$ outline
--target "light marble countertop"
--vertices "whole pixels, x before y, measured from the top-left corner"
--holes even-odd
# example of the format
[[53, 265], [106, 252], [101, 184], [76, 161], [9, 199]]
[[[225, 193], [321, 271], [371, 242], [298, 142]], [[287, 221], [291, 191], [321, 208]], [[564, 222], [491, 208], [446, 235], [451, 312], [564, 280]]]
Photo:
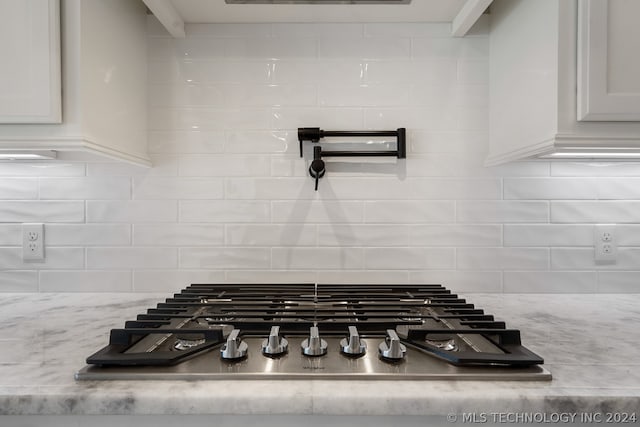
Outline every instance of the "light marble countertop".
[[29, 294], [0, 294], [0, 415], [33, 415], [37, 414], [82, 415], [200, 414], [357, 415], [438, 415], [454, 413], [518, 411], [561, 412], [638, 412], [640, 407], [640, 358], [639, 354], [640, 294], [590, 294], [586, 295], [542, 294], [476, 294], [462, 295], [470, 302], [522, 332], [523, 344], [545, 358], [545, 365], [554, 378], [548, 382], [473, 381], [353, 381], [301, 380], [273, 381], [74, 381], [74, 373], [83, 366], [87, 356], [107, 344], [109, 329], [123, 327], [125, 321], [164, 300], [169, 294], [33, 293]]

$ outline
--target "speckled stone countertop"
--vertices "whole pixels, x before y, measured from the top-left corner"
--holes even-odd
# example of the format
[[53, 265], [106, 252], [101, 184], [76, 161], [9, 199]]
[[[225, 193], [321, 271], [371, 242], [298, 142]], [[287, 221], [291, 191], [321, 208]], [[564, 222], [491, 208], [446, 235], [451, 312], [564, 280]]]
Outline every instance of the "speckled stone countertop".
[[125, 322], [171, 295], [164, 294], [106, 294], [35, 293], [31, 294], [0, 294], [0, 415], [145, 414], [166, 414], [393, 415], [435, 415], [478, 411], [601, 412], [638, 412], [640, 407], [640, 294], [597, 295], [501, 294], [476, 294], [462, 295], [470, 302], [521, 330], [524, 345], [544, 357], [554, 380], [546, 382], [472, 381], [193, 381], [74, 381], [74, 373], [83, 366], [86, 356], [106, 345], [110, 328], [123, 327]]

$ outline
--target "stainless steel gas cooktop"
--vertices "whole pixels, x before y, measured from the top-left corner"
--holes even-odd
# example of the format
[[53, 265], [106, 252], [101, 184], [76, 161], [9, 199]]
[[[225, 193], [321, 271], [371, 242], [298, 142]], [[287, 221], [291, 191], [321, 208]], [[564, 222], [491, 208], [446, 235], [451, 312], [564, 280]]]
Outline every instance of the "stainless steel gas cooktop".
[[505, 328], [505, 324], [439, 285], [232, 284], [196, 284], [189, 287], [125, 324], [125, 328], [111, 330], [109, 345], [87, 358], [88, 365], [75, 374], [77, 380], [202, 379], [445, 379], [550, 380], [552, 375], [541, 366], [544, 359], [522, 346], [519, 330]]

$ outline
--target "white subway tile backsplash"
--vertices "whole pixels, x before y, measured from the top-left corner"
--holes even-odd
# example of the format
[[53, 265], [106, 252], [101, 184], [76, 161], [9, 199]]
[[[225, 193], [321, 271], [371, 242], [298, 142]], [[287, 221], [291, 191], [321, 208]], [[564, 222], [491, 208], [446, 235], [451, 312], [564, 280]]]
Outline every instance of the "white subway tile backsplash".
[[[488, 18], [483, 17], [466, 38], [451, 38], [449, 24], [401, 23], [350, 23], [188, 24], [186, 39], [173, 39], [153, 17], [148, 20], [148, 145], [154, 167], [145, 168], [112, 161], [86, 162], [75, 155], [52, 162], [0, 162], [0, 291], [174, 292], [192, 283], [248, 282], [361, 283], [442, 283], [456, 292], [640, 292], [637, 282], [640, 260], [640, 167], [636, 163], [522, 161], [489, 168], [484, 166], [488, 142], [489, 59]], [[305, 143], [305, 158], [298, 157], [298, 127], [344, 130], [407, 128], [407, 158], [325, 158], [327, 172], [316, 193], [308, 169], [314, 144]], [[593, 226], [597, 223], [617, 223], [618, 263], [600, 266], [593, 261]], [[45, 263], [22, 262], [22, 222], [45, 222]], [[335, 137], [321, 142], [324, 149], [393, 149], [395, 144], [366, 138], [349, 141]]]
[[640, 248], [636, 247], [618, 247], [616, 263], [612, 264], [596, 264], [594, 257], [594, 248], [551, 248], [551, 268], [554, 270], [635, 270], [640, 264]]
[[132, 292], [132, 287], [131, 272], [127, 271], [111, 271], [107, 270], [91, 271], [70, 271], [40, 271], [40, 292]]
[[504, 292], [513, 293], [591, 293], [596, 292], [597, 286], [597, 278], [595, 272], [587, 272], [565, 271], [560, 272], [520, 271], [505, 271], [504, 276]]
[[386, 269], [401, 269], [405, 270], [422, 269], [448, 269], [455, 268], [455, 249], [451, 248], [364, 248], [365, 260], [365, 269], [369, 270]]
[[408, 37], [449, 38], [451, 34], [451, 29], [448, 23], [429, 24], [425, 23], [405, 23], [401, 25], [394, 23], [367, 23], [364, 28], [366, 37]]
[[634, 178], [626, 177], [624, 178], [600, 178], [595, 181], [595, 186], [597, 190], [597, 199], [604, 200], [610, 200], [614, 199], [623, 200], [640, 200], [640, 178]]
[[566, 200], [575, 199], [596, 199], [598, 194], [597, 182], [590, 178], [511, 178], [505, 179], [504, 186], [504, 199], [545, 199], [543, 200], [556, 199]]
[[271, 250], [272, 262], [272, 268], [279, 269], [310, 269], [315, 270], [338, 269], [363, 269], [363, 250], [359, 248], [345, 248], [341, 247], [323, 248], [288, 247], [286, 248], [274, 248]]
[[65, 200], [102, 199], [106, 200], [111, 199], [131, 199], [131, 179], [128, 177], [103, 177], [99, 178], [95, 177], [59, 178], [48, 178], [40, 180], [40, 199]]
[[178, 203], [174, 200], [141, 200], [134, 201], [87, 201], [87, 222], [94, 223], [123, 223], [146, 222], [176, 222], [178, 215]]
[[333, 201], [311, 200], [298, 200], [294, 201], [271, 201], [272, 222], [277, 223], [356, 223], [362, 222], [363, 218], [363, 203], [356, 201]]
[[226, 131], [226, 139], [225, 153], [242, 153], [246, 154], [267, 153], [276, 153], [297, 152], [297, 136], [296, 132], [276, 131]]
[[308, 177], [302, 178], [269, 178], [259, 177], [257, 178], [228, 178], [225, 182], [225, 193], [227, 198], [232, 199], [249, 199], [284, 200], [291, 199], [295, 200], [302, 199], [312, 199], [318, 197], [314, 190], [314, 181]]
[[0, 180], [0, 199], [14, 200], [21, 199], [38, 199], [38, 180], [35, 178], [4, 178]]
[[398, 270], [388, 270], [390, 271], [378, 270], [373, 271], [365, 270], [323, 270], [318, 272], [317, 277], [317, 283], [344, 284], [392, 284], [407, 283], [409, 272]]
[[458, 247], [481, 246], [498, 246], [502, 244], [502, 227], [499, 225], [448, 225], [441, 224], [437, 225], [420, 225], [412, 226], [410, 230], [410, 246], [425, 246], [429, 247], [434, 246]]
[[225, 241], [227, 245], [234, 246], [315, 246], [317, 242], [317, 233], [315, 225], [294, 224], [259, 224], [227, 225], [225, 233]]
[[339, 82], [343, 84], [361, 84], [365, 72], [366, 64], [359, 60], [345, 58], [338, 60], [325, 60], [321, 61], [315, 60], [288, 60], [278, 61], [273, 64], [270, 76], [273, 83], [277, 84], [288, 83], [311, 84], [326, 84]]
[[0, 246], [15, 246], [22, 245], [22, 228], [20, 224], [0, 224]]
[[401, 224], [438, 223], [453, 222], [455, 219], [455, 202], [451, 201], [370, 201], [365, 203], [365, 216], [364, 221], [367, 223], [397, 223]]
[[179, 174], [182, 176], [207, 176], [224, 177], [228, 176], [232, 177], [237, 176], [264, 176], [269, 175], [270, 161], [267, 156], [245, 155], [203, 155], [187, 155], [181, 156], [179, 163]]
[[176, 176], [178, 169], [178, 158], [167, 154], [150, 154], [153, 167], [149, 168], [121, 162], [96, 162], [87, 164], [87, 175], [97, 177], [126, 176], [128, 177], [133, 176]]
[[212, 25], [208, 24], [186, 24], [185, 31], [188, 37], [199, 37], [234, 38], [238, 37], [243, 38], [270, 37], [272, 33], [271, 24], [252, 24], [230, 23], [217, 23]]
[[269, 248], [259, 248], [239, 247], [237, 248], [180, 248], [180, 267], [190, 269], [217, 269], [221, 270], [230, 269], [262, 269], [269, 268], [271, 259]]
[[476, 59], [488, 58], [489, 54], [489, 46], [488, 41], [485, 37], [473, 38], [463, 38], [465, 37], [455, 38], [450, 37], [448, 38], [417, 38], [413, 39], [412, 48], [412, 54], [414, 58], [429, 58], [433, 57], [446, 58], [453, 58]]
[[408, 60], [378, 61], [366, 61], [364, 71], [365, 71], [364, 78], [367, 83], [395, 83], [406, 84], [410, 82], [418, 83], [424, 85], [441, 85], [450, 87], [454, 87], [457, 82], [456, 74], [457, 68], [457, 60], [453, 59], [439, 58], [430, 58], [428, 59], [406, 61]]
[[487, 247], [483, 248], [457, 248], [457, 268], [463, 270], [547, 270], [549, 267], [549, 250], [545, 248], [518, 248]]
[[148, 119], [150, 131], [165, 130], [227, 130], [238, 129], [249, 130], [270, 128], [271, 116], [269, 110], [256, 108], [235, 108], [231, 109], [217, 108], [170, 108], [162, 107], [154, 108], [150, 107]]
[[405, 58], [411, 58], [411, 39], [406, 37], [368, 37], [366, 38], [344, 38], [340, 39], [330, 38], [322, 38], [318, 40], [318, 54], [320, 58], [360, 58], [366, 60], [378, 59]]
[[603, 293], [636, 293], [640, 292], [640, 272], [636, 271], [600, 271], [597, 273], [598, 285], [598, 292]]
[[272, 129], [283, 130], [297, 129], [299, 127], [318, 127], [329, 130], [339, 130], [343, 129], [356, 130], [361, 129], [363, 125], [363, 111], [359, 108], [352, 108], [342, 107], [338, 108], [320, 107], [315, 108], [311, 107], [298, 108], [290, 107], [280, 107], [272, 109]]
[[160, 225], [152, 224], [135, 224], [133, 230], [133, 246], [222, 246], [224, 243], [224, 226], [220, 225], [204, 224], [164, 224]]
[[640, 207], [640, 201], [552, 201], [550, 206], [551, 222], [558, 223], [634, 223], [638, 222]]
[[85, 218], [84, 212], [84, 202], [80, 201], [3, 201], [0, 205], [0, 222], [83, 222]]
[[318, 226], [318, 246], [337, 246], [341, 247], [358, 246], [364, 247], [379, 246], [408, 246], [409, 242], [409, 227], [405, 225], [393, 225], [374, 224], [370, 225], [322, 225]]
[[87, 248], [87, 269], [94, 269], [169, 269], [177, 267], [178, 255], [178, 250], [175, 248], [153, 247], [102, 247], [98, 248]]
[[549, 221], [549, 202], [545, 201], [474, 201], [470, 202], [464, 201], [458, 201], [456, 206], [457, 212], [457, 221], [464, 223], [540, 223]]
[[598, 177], [640, 176], [640, 163], [634, 162], [567, 162], [551, 162], [551, 176], [575, 176]]
[[59, 161], [46, 162], [46, 161], [30, 163], [31, 162], [0, 162], [0, 176], [5, 177], [30, 177], [69, 176], [85, 176], [85, 165], [81, 163], [70, 163]]
[[270, 212], [269, 202], [253, 201], [219, 200], [221, 201], [184, 201], [180, 202], [179, 213], [180, 222], [215, 223], [240, 223], [269, 222]]
[[149, 151], [153, 153], [171, 153], [175, 154], [182, 153], [223, 153], [225, 145], [225, 133], [222, 131], [156, 131], [148, 133], [148, 141]]
[[27, 271], [0, 271], [0, 292], [34, 292], [38, 291], [39, 280], [38, 279], [38, 272], [26, 270]]
[[46, 245], [57, 246], [118, 246], [129, 245], [131, 242], [131, 225], [127, 224], [45, 224], [45, 239]]
[[458, 83], [465, 84], [470, 84], [487, 85], [489, 82], [489, 59], [480, 59], [476, 60], [470, 59], [462, 59], [458, 61], [457, 76]]
[[291, 38], [358, 38], [363, 36], [364, 25], [359, 23], [274, 23], [272, 25], [273, 37], [277, 37], [286, 39]]
[[565, 247], [576, 246], [593, 246], [593, 226], [589, 225], [529, 224], [504, 224], [504, 246], [518, 246], [522, 247], [533, 246]]
[[0, 247], [0, 264], [4, 270], [31, 270], [54, 269], [84, 269], [84, 249], [75, 247], [71, 248], [49, 247], [45, 247], [45, 258], [43, 262], [23, 261], [22, 256], [22, 247]]
[[179, 178], [157, 177], [135, 177], [133, 183], [133, 198], [139, 200], [168, 199], [178, 200], [191, 199], [220, 199], [224, 196], [223, 179], [197, 178]]

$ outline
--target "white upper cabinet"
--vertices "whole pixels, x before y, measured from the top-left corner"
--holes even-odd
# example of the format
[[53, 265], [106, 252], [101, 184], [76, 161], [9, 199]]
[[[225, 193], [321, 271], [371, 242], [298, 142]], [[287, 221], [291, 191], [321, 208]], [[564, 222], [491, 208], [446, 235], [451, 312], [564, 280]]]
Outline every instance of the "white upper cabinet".
[[[624, 159], [640, 158], [640, 97], [640, 61], [638, 54], [640, 43], [640, 31], [636, 22], [640, 3], [636, 0], [495, 0], [491, 5], [490, 53], [490, 148], [487, 164], [491, 165], [525, 158]], [[604, 6], [609, 13], [595, 12]]]
[[[62, 55], [54, 50], [48, 52], [61, 58], [62, 70], [62, 122], [58, 124], [12, 124], [0, 125], [0, 150], [54, 150], [61, 159], [69, 152], [73, 152], [73, 158], [88, 159], [104, 156], [146, 166], [150, 165], [147, 149], [146, 44], [146, 8], [140, 0], [60, 0], [61, 44]], [[38, 4], [38, 11], [44, 7], [39, 3], [56, 5], [58, 0], [0, 0], [3, 15], [2, 33], [15, 18], [24, 24], [25, 19], [23, 7], [12, 4]], [[17, 58], [24, 61], [25, 53], [3, 51], [0, 85], [12, 85], [7, 81], [15, 71], [5, 71], [5, 64], [11, 63]], [[49, 39], [45, 33], [31, 36], [33, 47]], [[11, 109], [4, 98], [0, 102], [4, 108]], [[41, 90], [55, 91], [55, 85]], [[20, 90], [28, 93], [21, 82]], [[5, 43], [6, 35], [0, 44]], [[21, 34], [25, 38], [24, 29]]]
[[640, 15], [640, 0], [584, 0], [579, 3], [578, 30], [578, 119], [592, 121], [640, 121], [640, 26], [638, 22]]
[[4, 17], [0, 29], [0, 56], [2, 64], [0, 68], [0, 123], [61, 123], [60, 32], [59, 0], [0, 0], [0, 16]]

